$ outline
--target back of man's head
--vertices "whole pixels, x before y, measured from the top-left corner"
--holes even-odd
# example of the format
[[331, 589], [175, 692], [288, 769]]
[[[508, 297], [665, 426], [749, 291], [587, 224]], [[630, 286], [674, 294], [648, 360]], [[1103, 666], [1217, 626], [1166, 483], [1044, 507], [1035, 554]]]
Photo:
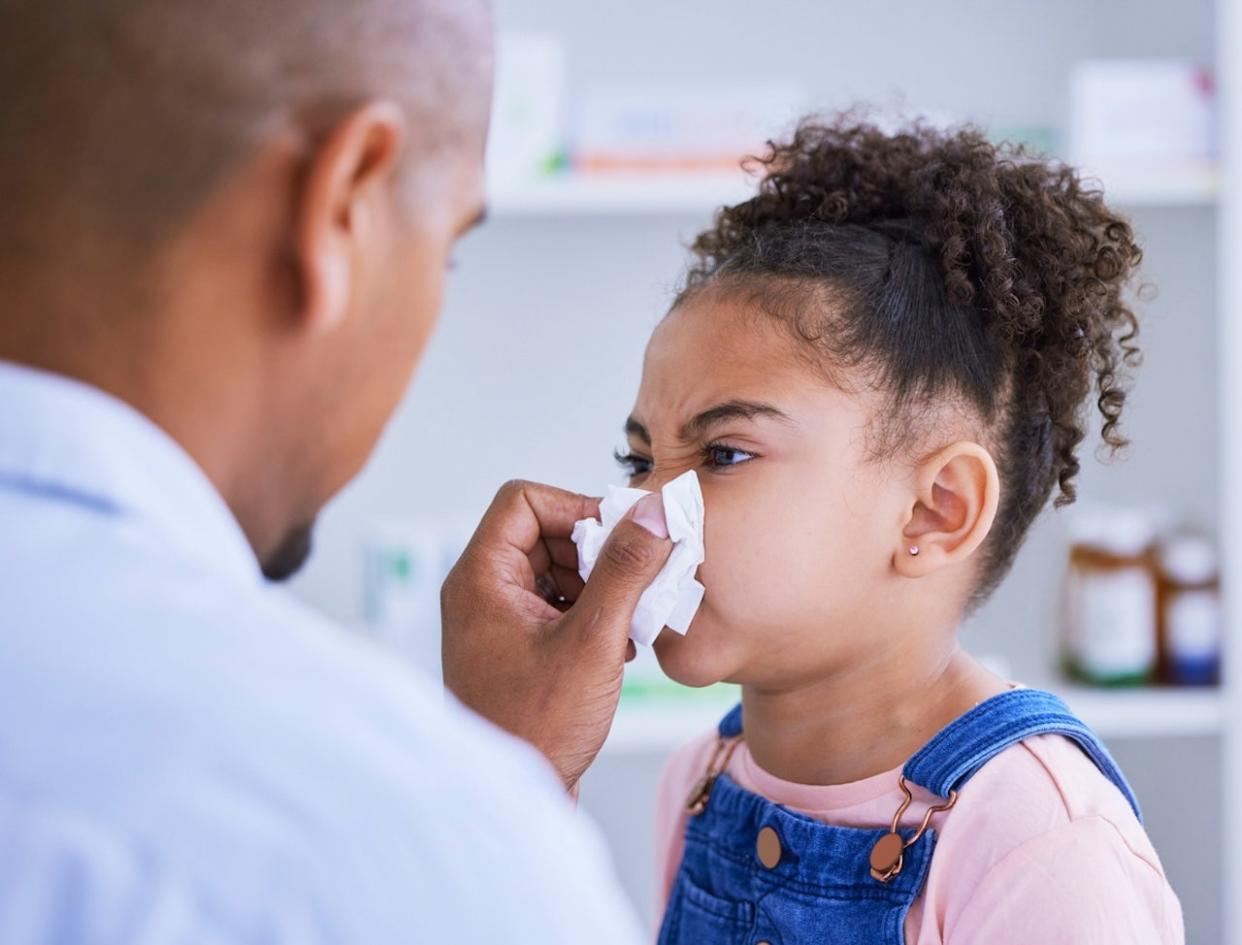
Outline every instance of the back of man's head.
[[400, 399], [437, 318], [451, 245], [480, 214], [491, 79], [490, 24], [485, 0], [0, 0], [0, 297], [0, 358], [76, 377], [128, 402], [165, 429], [199, 462], [229, 504], [271, 577], [287, 574], [305, 557], [310, 524], [325, 501], [360, 468]]
[[342, 110], [373, 98], [393, 98], [409, 110], [415, 153], [453, 144], [462, 132], [463, 96], [485, 95], [488, 85], [480, 25], [486, 11], [474, 0], [0, 0], [0, 203], [5, 209], [4, 249], [73, 251], [79, 241], [93, 238], [101, 246], [149, 246], [168, 234], [266, 134], [283, 124], [298, 125], [310, 135], [329, 126]]

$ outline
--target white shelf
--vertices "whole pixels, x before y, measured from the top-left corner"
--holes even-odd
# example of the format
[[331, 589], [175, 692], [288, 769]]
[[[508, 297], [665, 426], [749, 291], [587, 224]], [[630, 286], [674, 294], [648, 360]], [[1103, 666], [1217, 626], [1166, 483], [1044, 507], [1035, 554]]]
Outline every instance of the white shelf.
[[[489, 210], [499, 217], [616, 216], [650, 216], [705, 215], [720, 207], [743, 201], [754, 193], [755, 182], [742, 174], [631, 175], [609, 174], [552, 177], [529, 184], [496, 187], [489, 196]], [[1121, 208], [1210, 206], [1216, 202], [1218, 189], [1214, 173], [1189, 173], [1115, 182], [1105, 190], [1108, 199]]]
[[[1222, 728], [1223, 711], [1220, 691], [1213, 689], [1150, 689], [1112, 690], [1060, 685], [1055, 690], [1081, 719], [1105, 739], [1183, 737], [1220, 734]], [[640, 707], [624, 706], [618, 713], [604, 751], [610, 754], [665, 754], [714, 728], [731, 703], [707, 700], [703, 703], [646, 704]]]
[[754, 183], [739, 172], [735, 174], [632, 175], [604, 174], [593, 176], [567, 175], [529, 184], [496, 188], [489, 197], [489, 210], [500, 216], [612, 215], [634, 216], [649, 215], [705, 214], [721, 206], [744, 201], [754, 193]]
[[1215, 205], [1219, 195], [1219, 184], [1215, 172], [1205, 170], [1200, 172], [1174, 173], [1159, 177], [1132, 180], [1114, 179], [1105, 188], [1105, 197], [1112, 204], [1122, 208], [1165, 207], [1190, 207]]
[[604, 747], [604, 752], [617, 754], [668, 753], [696, 737], [713, 730], [731, 706], [731, 702], [714, 703], [708, 701], [702, 704], [645, 704], [641, 707], [621, 706]]
[[1220, 734], [1223, 726], [1222, 698], [1219, 690], [1212, 688], [1111, 690], [1069, 686], [1056, 690], [1076, 714], [1103, 738], [1187, 737]]

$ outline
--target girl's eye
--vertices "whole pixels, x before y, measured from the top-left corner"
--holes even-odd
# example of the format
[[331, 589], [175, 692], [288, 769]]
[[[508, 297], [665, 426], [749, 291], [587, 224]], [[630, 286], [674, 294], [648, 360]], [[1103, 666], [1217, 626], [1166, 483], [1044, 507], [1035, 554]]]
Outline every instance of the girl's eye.
[[614, 457], [618, 463], [629, 477], [633, 479], [646, 475], [651, 471], [652, 465], [651, 460], [633, 453], [624, 453], [616, 450]]
[[744, 450], [738, 449], [721, 444], [712, 444], [705, 449], [708, 465], [714, 468], [725, 468], [739, 465], [755, 458], [755, 454]]

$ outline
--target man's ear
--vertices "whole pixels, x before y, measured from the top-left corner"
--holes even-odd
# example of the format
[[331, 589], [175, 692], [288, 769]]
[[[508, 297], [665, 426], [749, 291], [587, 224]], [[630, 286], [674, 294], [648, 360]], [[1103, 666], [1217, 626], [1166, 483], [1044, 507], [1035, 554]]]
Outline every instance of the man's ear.
[[992, 528], [999, 504], [1000, 484], [996, 464], [989, 451], [974, 442], [959, 442], [945, 448], [923, 461], [915, 471], [914, 495], [894, 558], [894, 564], [898, 572], [908, 577], [921, 577], [968, 559], [983, 543]]
[[406, 120], [403, 112], [395, 103], [371, 102], [349, 113], [337, 123], [313, 152], [306, 167], [295, 214], [297, 262], [302, 284], [301, 303], [298, 315], [300, 325], [314, 331], [330, 331], [339, 326], [349, 314], [356, 275], [355, 266], [374, 228], [376, 215], [397, 170], [406, 136]]

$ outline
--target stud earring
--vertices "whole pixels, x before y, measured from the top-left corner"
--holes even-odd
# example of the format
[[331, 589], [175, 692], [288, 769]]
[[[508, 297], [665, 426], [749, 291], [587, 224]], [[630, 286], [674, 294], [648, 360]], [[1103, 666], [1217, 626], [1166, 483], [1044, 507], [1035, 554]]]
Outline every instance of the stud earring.
[[909, 549], [909, 554], [913, 557], [917, 557], [920, 553], [920, 548], [917, 546], [911, 546]]

